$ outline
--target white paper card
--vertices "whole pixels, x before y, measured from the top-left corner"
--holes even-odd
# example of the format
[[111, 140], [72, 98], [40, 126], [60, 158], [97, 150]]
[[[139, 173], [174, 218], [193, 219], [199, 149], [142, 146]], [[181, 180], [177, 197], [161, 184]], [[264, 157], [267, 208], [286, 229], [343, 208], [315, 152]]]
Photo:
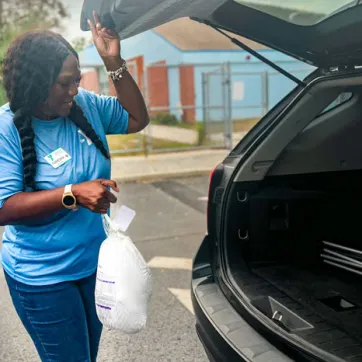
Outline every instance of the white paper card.
[[123, 204], [120, 208], [113, 221], [119, 227], [122, 232], [125, 232], [129, 227], [133, 220], [136, 215], [136, 212], [132, 209], [131, 209], [124, 205]]

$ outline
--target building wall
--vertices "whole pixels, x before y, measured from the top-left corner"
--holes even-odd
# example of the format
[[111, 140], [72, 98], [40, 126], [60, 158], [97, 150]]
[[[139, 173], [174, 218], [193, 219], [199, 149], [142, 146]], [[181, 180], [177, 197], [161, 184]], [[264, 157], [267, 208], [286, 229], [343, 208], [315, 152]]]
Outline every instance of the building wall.
[[[121, 53], [124, 59], [131, 59], [142, 55], [144, 58], [145, 65], [147, 65], [166, 59], [169, 64], [177, 64], [181, 62], [182, 58], [182, 53], [179, 49], [151, 30], [121, 41]], [[94, 45], [92, 44], [82, 51], [79, 55], [80, 63], [81, 67], [89, 67], [102, 66], [103, 63]]]
[[179, 88], [181, 104], [185, 108], [183, 109], [182, 120], [186, 122], [190, 123], [195, 121], [196, 112], [195, 108], [187, 108], [190, 107], [195, 107], [195, 85], [194, 68], [193, 64], [188, 66], [179, 66], [179, 83], [180, 87]]
[[[203, 74], [208, 72], [206, 89], [210, 107], [207, 116], [211, 121], [225, 118], [223, 107], [226, 100], [223, 94], [227, 89], [223, 84], [224, 77], [221, 64], [230, 62], [231, 83], [230, 87], [232, 102], [232, 118], [237, 119], [255, 117], [261, 117], [267, 109], [270, 109], [295, 87], [295, 83], [245, 51], [201, 51], [197, 52], [184, 52], [183, 63], [193, 63], [195, 76], [194, 80], [195, 96], [196, 119], [201, 121], [204, 117], [203, 100]], [[289, 71], [301, 80], [315, 68], [274, 50], [260, 50], [261, 54], [284, 69]], [[268, 74], [266, 83], [265, 81], [266, 73]]]
[[155, 115], [159, 112], [167, 112], [169, 105], [168, 72], [167, 66], [165, 61], [161, 61], [156, 63], [154, 67], [149, 68], [147, 72], [148, 84], [148, 105], [151, 111], [151, 115]]
[[177, 64], [181, 62], [182, 58], [182, 52], [177, 48], [164, 39], [156, 33], [152, 31], [147, 31], [145, 32], [125, 40], [121, 42], [121, 48], [122, 56], [126, 59], [130, 59], [139, 56], [144, 56], [144, 63], [146, 66], [166, 59], [168, 64]]
[[100, 91], [98, 76], [96, 69], [93, 68], [82, 72], [82, 78], [80, 83], [80, 87], [85, 88], [83, 89], [91, 90], [97, 93], [101, 92]]
[[[177, 71], [167, 71], [167, 68], [161, 69], [156, 68], [162, 62], [169, 64], [180, 64], [182, 57], [182, 53], [180, 50], [153, 31], [147, 31], [121, 42], [121, 49], [122, 57], [127, 60], [129, 66], [129, 70], [136, 80], [145, 97], [150, 99], [151, 105], [157, 107], [164, 106], [166, 112], [171, 107], [177, 107], [180, 100], [178, 91], [170, 93], [169, 89], [175, 88], [179, 89], [179, 75]], [[81, 67], [86, 67], [90, 65], [102, 67], [103, 64], [94, 46], [90, 46], [80, 53], [80, 61]], [[103, 93], [114, 94], [113, 84], [109, 83], [109, 92], [105, 92], [102, 87], [97, 87], [97, 91], [102, 88]], [[89, 83], [87, 89], [96, 90], [94, 84]], [[100, 69], [99, 72], [104, 79], [104, 70]], [[147, 74], [143, 71], [148, 67]], [[149, 66], [155, 65], [154, 68]], [[159, 79], [156, 78], [160, 75]]]
[[[164, 112], [169, 111], [176, 112], [179, 117], [181, 115], [175, 110], [180, 102], [180, 90], [179, 75], [176, 69], [168, 69], [164, 67], [157, 69], [161, 63], [172, 64], [179, 64], [182, 60], [182, 53], [179, 49], [151, 30], [131, 38], [127, 39], [121, 43], [123, 57], [128, 60], [143, 54], [144, 65], [147, 69], [145, 76], [148, 84], [144, 86], [148, 88], [147, 95], [151, 107], [165, 107]], [[157, 74], [160, 74], [160, 79], [156, 80]], [[154, 111], [153, 114], [158, 112]]]
[[[236, 119], [262, 116], [266, 110], [271, 108], [289, 92], [294, 87], [294, 83], [290, 80], [248, 53], [242, 50], [218, 51], [181, 51], [153, 31], [148, 31], [121, 42], [122, 56], [133, 66], [129, 68], [131, 72], [137, 71], [135, 77], [142, 91], [148, 89], [144, 94], [149, 100], [151, 107], [165, 107], [164, 111], [169, 111], [186, 121], [201, 120], [206, 116], [212, 121], [225, 118], [225, 93], [227, 89], [223, 86], [224, 78], [221, 64], [230, 63], [231, 82], [229, 92], [232, 98], [232, 117]], [[302, 79], [315, 68], [278, 52], [270, 49], [259, 51], [263, 56]], [[89, 47], [80, 56], [82, 66], [98, 61], [102, 65], [95, 48]], [[206, 86], [210, 108], [207, 115], [204, 114], [203, 94]], [[183, 113], [179, 106], [192, 106], [196, 108]], [[203, 87], [203, 76], [206, 72], [207, 85]], [[89, 78], [88, 84], [94, 84], [94, 78]], [[112, 95], [114, 90], [110, 86]]]

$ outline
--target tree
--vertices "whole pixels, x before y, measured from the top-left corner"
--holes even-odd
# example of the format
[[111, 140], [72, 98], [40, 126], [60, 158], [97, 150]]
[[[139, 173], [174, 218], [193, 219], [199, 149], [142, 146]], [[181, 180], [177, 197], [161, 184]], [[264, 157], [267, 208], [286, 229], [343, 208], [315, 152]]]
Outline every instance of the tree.
[[10, 28], [21, 28], [25, 26], [28, 27], [31, 25], [37, 29], [39, 24], [48, 28], [59, 27], [63, 19], [69, 16], [62, 1], [63, 0], [0, 0], [0, 37], [2, 38], [3, 34], [8, 32]]
[[[23, 32], [38, 29], [62, 28], [61, 27], [62, 20], [69, 16], [63, 4], [62, 0], [0, 0], [0, 66], [1, 66], [7, 49], [12, 41]], [[0, 106], [6, 102], [4, 90], [2, 86], [2, 77], [0, 73]]]
[[79, 37], [75, 37], [72, 41], [72, 45], [77, 52], [79, 52], [81, 51], [89, 45], [92, 44], [92, 39], [90, 38], [88, 38], [80, 36]]

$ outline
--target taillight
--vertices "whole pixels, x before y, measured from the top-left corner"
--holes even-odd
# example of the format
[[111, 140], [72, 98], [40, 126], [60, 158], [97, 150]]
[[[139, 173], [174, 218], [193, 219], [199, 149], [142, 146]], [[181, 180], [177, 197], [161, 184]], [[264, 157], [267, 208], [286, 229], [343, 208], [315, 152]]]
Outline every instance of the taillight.
[[211, 172], [210, 174], [209, 181], [208, 197], [207, 206], [206, 216], [207, 218], [207, 229], [209, 232], [209, 210], [211, 205], [212, 181], [213, 177], [215, 173], [216, 168], [214, 168]]
[[219, 194], [220, 193], [215, 194], [215, 192], [219, 187], [222, 180], [222, 177], [224, 168], [223, 164], [219, 164], [211, 173], [210, 175], [209, 188], [208, 196], [207, 213], [206, 211], [207, 217], [207, 225], [208, 235], [212, 234], [212, 226], [214, 223], [214, 226], [216, 221], [215, 219], [213, 224], [212, 225], [211, 220], [214, 216], [215, 217], [214, 213], [212, 212], [212, 208], [220, 202], [219, 198], [217, 194]]

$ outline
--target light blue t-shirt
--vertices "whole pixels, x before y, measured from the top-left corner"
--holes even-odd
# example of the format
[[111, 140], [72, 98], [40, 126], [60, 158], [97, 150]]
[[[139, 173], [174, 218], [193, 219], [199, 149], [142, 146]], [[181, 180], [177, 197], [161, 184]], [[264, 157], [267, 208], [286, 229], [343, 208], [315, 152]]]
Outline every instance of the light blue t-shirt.
[[[2, 263], [5, 270], [10, 276], [21, 282], [32, 285], [44, 285], [79, 279], [89, 276], [96, 270], [99, 250], [101, 244], [105, 237], [100, 214], [93, 213], [81, 206], [76, 212], [65, 209], [44, 219], [12, 226], [6, 226], [3, 238]], [[69, 118], [60, 118], [49, 121], [45, 121], [33, 118], [33, 124], [38, 164], [37, 168], [36, 183], [40, 189], [47, 190], [101, 178], [110, 179], [110, 163], [89, 139], [85, 137]], [[13, 121], [13, 115], [8, 104], [0, 108], [0, 209], [9, 197], [23, 191], [23, 170], [20, 138]], [[107, 148], [106, 134], [126, 134], [128, 127], [128, 114], [115, 97], [101, 96], [80, 88], [75, 100]], [[44, 159], [59, 147], [71, 156], [70, 160], [56, 169]]]

